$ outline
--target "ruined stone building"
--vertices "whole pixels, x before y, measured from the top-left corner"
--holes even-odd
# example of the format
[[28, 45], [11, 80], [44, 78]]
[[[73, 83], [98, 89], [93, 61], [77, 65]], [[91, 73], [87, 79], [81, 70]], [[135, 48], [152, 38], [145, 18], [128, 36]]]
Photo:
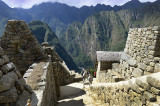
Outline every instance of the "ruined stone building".
[[105, 75], [109, 69], [111, 70], [113, 68], [118, 66], [116, 65], [119, 65], [121, 57], [121, 56], [123, 52], [109, 52], [101, 51], [97, 51], [96, 54], [96, 59], [95, 64], [96, 64], [95, 66], [97, 70], [97, 81], [101, 82], [105, 82], [106, 81], [101, 81], [104, 79]]
[[[111, 69], [106, 69], [105, 73], [100, 73], [100, 75], [96, 78], [99, 83], [95, 84], [92, 85], [89, 90], [89, 96], [91, 99], [91, 103], [95, 105], [111, 106], [115, 105], [116, 106], [143, 106], [141, 105], [148, 106], [159, 106], [160, 104], [160, 50], [160, 27], [156, 26], [155, 27], [141, 28], [133, 28], [129, 30], [128, 36], [126, 44], [124, 51], [121, 55], [120, 61], [119, 65], [116, 66]], [[99, 71], [97, 68], [97, 72]]]
[[[31, 106], [52, 106], [56, 104], [59, 96], [60, 96], [60, 87], [61, 85], [65, 85], [75, 81], [75, 75], [76, 73], [71, 72], [67, 67], [64, 62], [60, 57], [54, 50], [54, 47], [50, 47], [48, 43], [47, 42], [43, 42], [41, 46], [39, 43], [32, 33], [29, 29], [25, 21], [13, 20], [9, 20], [7, 24], [4, 32], [0, 40], [0, 45], [4, 50], [4, 51], [0, 48], [0, 84], [0, 105], [4, 106], [8, 105], [25, 106], [28, 99], [32, 100], [31, 101]], [[9, 62], [9, 58], [10, 60], [12, 62]]]
[[17, 67], [21, 73], [23, 75], [30, 65], [36, 61], [42, 60], [46, 58], [46, 54], [45, 56], [44, 51], [39, 43], [35, 37], [29, 29], [25, 21], [19, 21], [13, 20], [15, 21], [8, 21], [0, 42], [2, 47], [6, 54], [10, 59]]
[[[159, 67], [160, 67], [159, 63], [160, 59], [160, 44], [159, 27], [151, 27], [147, 28], [140, 28], [130, 29], [127, 40], [125, 50], [124, 48], [124, 53], [122, 53], [120, 60], [120, 64], [116, 67], [115, 67], [110, 71], [106, 73], [106, 80], [104, 81], [109, 82], [114, 82], [114, 80], [112, 81], [112, 76], [117, 76], [113, 74], [116, 72], [120, 76], [121, 76], [125, 79], [129, 79], [133, 77], [139, 77], [144, 75], [148, 75], [154, 73], [159, 72]], [[108, 75], [111, 75], [109, 78]]]

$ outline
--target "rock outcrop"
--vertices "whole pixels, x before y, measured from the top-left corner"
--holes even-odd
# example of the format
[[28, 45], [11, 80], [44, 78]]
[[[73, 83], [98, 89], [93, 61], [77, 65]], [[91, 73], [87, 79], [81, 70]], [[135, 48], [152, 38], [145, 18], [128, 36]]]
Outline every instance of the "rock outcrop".
[[26, 83], [21, 74], [15, 65], [11, 62], [10, 62], [9, 58], [5, 54], [2, 48], [0, 46], [0, 106], [15, 106], [22, 106], [26, 105], [27, 101], [27, 100], [31, 98], [32, 90]]

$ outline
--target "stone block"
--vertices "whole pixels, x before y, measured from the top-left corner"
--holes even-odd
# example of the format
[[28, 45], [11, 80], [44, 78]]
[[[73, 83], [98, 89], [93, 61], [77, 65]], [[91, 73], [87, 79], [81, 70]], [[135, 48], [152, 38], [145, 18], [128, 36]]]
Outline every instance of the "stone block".
[[28, 85], [26, 85], [25, 84], [24, 89], [30, 93], [34, 92], [33, 91], [32, 88]]
[[11, 62], [7, 64], [2, 66], [1, 69], [1, 71], [5, 74], [14, 69], [15, 67], [15, 65]]
[[151, 87], [150, 91], [154, 94], [159, 95], [160, 97], [160, 90], [157, 89], [153, 87]]
[[137, 56], [137, 63], [140, 63], [141, 61], [141, 57], [139, 56]]
[[136, 84], [133, 84], [131, 87], [131, 89], [135, 92], [139, 94], [141, 94], [145, 91]]
[[160, 27], [158, 26], [153, 26], [152, 29], [154, 31], [156, 31], [160, 29]]
[[18, 78], [22, 78], [22, 76], [19, 70], [16, 69], [15, 72], [18, 77]]
[[145, 83], [140, 80], [136, 79], [136, 84], [146, 90], [150, 90], [151, 88], [151, 86], [146, 83]]
[[145, 91], [144, 93], [144, 97], [149, 101], [151, 102], [155, 102], [156, 100], [156, 96], [149, 92]]
[[17, 90], [18, 90], [19, 95], [20, 94], [24, 91], [24, 87], [26, 83], [24, 79], [23, 78], [19, 78], [21, 79], [18, 79], [18, 81], [16, 81], [15, 85]]
[[9, 61], [9, 59], [7, 55], [3, 55], [2, 58], [4, 61], [4, 63], [8, 63]]
[[155, 65], [155, 63], [154, 62], [150, 62], [150, 66], [154, 67]]
[[154, 78], [150, 76], [147, 77], [147, 82], [153, 87], [158, 88], [156, 89], [160, 89], [160, 81], [159, 80]]
[[137, 68], [136, 67], [132, 73], [134, 77], [139, 77], [143, 75], [143, 71], [141, 69]]
[[150, 59], [146, 58], [144, 58], [143, 62], [148, 65], [150, 63]]
[[0, 59], [0, 65], [1, 67], [4, 63], [4, 61], [1, 57]]
[[3, 72], [1, 70], [0, 72], [0, 77], [4, 76], [3, 75]]
[[147, 66], [145, 65], [147, 64], [142, 63], [138, 63], [138, 68], [143, 69], [141, 70], [145, 70]]
[[131, 66], [136, 67], [137, 65], [137, 63], [135, 59], [131, 58], [126, 62]]
[[18, 96], [18, 101], [16, 102], [16, 106], [26, 106], [27, 102], [27, 100], [31, 98], [31, 94], [27, 91], [24, 90], [22, 94]]
[[160, 72], [160, 64], [158, 62], [156, 65], [155, 63], [154, 73], [159, 72]]
[[150, 66], [147, 66], [146, 70], [148, 71], [146, 72], [150, 72], [153, 73], [154, 72], [154, 68]]
[[0, 56], [4, 55], [4, 52], [2, 48], [0, 46]]
[[4, 75], [0, 78], [0, 92], [3, 91], [7, 90], [14, 86], [15, 82], [18, 80], [18, 76], [14, 73], [16, 72], [11, 71], [13, 72], [10, 72]]
[[15, 87], [12, 87], [12, 88], [6, 91], [0, 93], [0, 103], [5, 103], [16, 102], [18, 97], [17, 91]]

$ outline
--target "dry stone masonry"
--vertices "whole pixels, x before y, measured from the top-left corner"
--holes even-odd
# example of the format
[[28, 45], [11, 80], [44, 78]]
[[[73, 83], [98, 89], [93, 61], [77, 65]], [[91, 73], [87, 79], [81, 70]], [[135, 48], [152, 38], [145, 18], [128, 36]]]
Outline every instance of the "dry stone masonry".
[[15, 65], [11, 62], [10, 62], [8, 57], [4, 53], [3, 49], [1, 47], [0, 49], [0, 106], [24, 106], [26, 105], [26, 101], [31, 98], [32, 90], [26, 83], [21, 74]]
[[160, 72], [149, 75], [145, 76], [143, 76], [138, 78], [134, 78], [127, 81], [123, 81], [115, 83], [105, 83], [93, 84], [89, 89], [87, 93], [90, 99], [90, 105], [99, 106], [159, 106], [160, 104], [160, 77], [157, 76], [160, 76]]
[[39, 43], [35, 37], [29, 29], [25, 21], [15, 20], [9, 20], [7, 23], [5, 30], [1, 38], [0, 45], [1, 43], [1, 46], [5, 52], [6, 54], [10, 59], [17, 67], [21, 73], [23, 75], [25, 72], [29, 67], [32, 64], [36, 61], [41, 60], [46, 58], [44, 51]]
[[[124, 51], [124, 55], [122, 55], [122, 59], [121, 61], [120, 68], [119, 72], [124, 76], [128, 78], [130, 78], [130, 76], [137, 77], [153, 73], [160, 71], [159, 69], [158, 71], [158, 67], [160, 63], [160, 27], [156, 26], [155, 27], [143, 28], [138, 28], [130, 29], [128, 36], [127, 43], [126, 41], [126, 46]], [[127, 73], [124, 73], [125, 72]]]
[[115, 64], [112, 64], [112, 69], [110, 69], [106, 71], [108, 73], [104, 73], [103, 81], [98, 81], [101, 82], [117, 82], [121, 80], [125, 80], [130, 79], [134, 77], [139, 77], [144, 75], [148, 75], [153, 73], [160, 72], [160, 27], [156, 26], [152, 27], [144, 28], [133, 28], [129, 31], [125, 49], [124, 48], [124, 52], [121, 56], [120, 63], [119, 65], [115, 67], [113, 65]]
[[[41, 46], [36, 39], [29, 29], [25, 21], [15, 20], [10, 20], [7, 24], [4, 32], [0, 40], [0, 44], [4, 50], [4, 52], [0, 47], [0, 106], [10, 106], [14, 105], [19, 106], [25, 106], [28, 99], [32, 100], [31, 101], [31, 106], [52, 106], [56, 104], [58, 99], [60, 96], [60, 87], [61, 85], [65, 85], [74, 81], [77, 81], [77, 77], [74, 76], [78, 75], [72, 71], [70, 71], [64, 62], [54, 50], [54, 47], [49, 47], [49, 43], [45, 42]], [[10, 63], [9, 59], [10, 57], [11, 61]], [[78, 78], [78, 80], [82, 78], [82, 77]], [[28, 85], [25, 84], [27, 83]]]

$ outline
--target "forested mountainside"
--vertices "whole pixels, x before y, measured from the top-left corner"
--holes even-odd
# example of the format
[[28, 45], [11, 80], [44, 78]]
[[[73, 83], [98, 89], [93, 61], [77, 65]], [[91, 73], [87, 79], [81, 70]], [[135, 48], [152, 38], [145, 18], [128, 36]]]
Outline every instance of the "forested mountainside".
[[[85, 66], [87, 67], [85, 62], [88, 61], [92, 61], [92, 63], [95, 57], [95, 53], [97, 50], [114, 51], [123, 51], [125, 44], [129, 28], [155, 26], [155, 25], [160, 26], [160, 0], [157, 1], [151, 4], [150, 3], [142, 7], [124, 10], [119, 11], [115, 12], [113, 11], [109, 11], [101, 12], [91, 16], [86, 19], [83, 25], [79, 22], [74, 22], [69, 26], [67, 30], [60, 39], [67, 50], [79, 66]], [[93, 66], [93, 64], [87, 64], [89, 66]]]
[[54, 46], [55, 50], [59, 55], [65, 62], [68, 67], [70, 70], [74, 70], [78, 72], [79, 70], [77, 66], [74, 62], [70, 55], [67, 53], [65, 49], [61, 44], [58, 38], [55, 34], [47, 24], [40, 21], [33, 21], [28, 24], [28, 25], [30, 29], [35, 36], [39, 42], [40, 43], [44, 42], [48, 42], [51, 46]]
[[84, 6], [80, 8], [77, 8], [73, 6], [69, 6], [65, 4], [57, 3], [53, 3], [49, 2], [36, 5], [29, 9], [15, 8], [11, 8], [4, 3], [0, 0], [0, 33], [2, 33], [4, 29], [4, 26], [9, 19], [17, 19], [24, 20], [28, 22], [35, 20], [40, 20], [48, 24], [52, 30], [56, 33], [63, 45], [79, 66], [90, 67], [94, 64], [91, 63], [95, 57], [95, 51], [100, 50], [106, 50], [119, 51], [123, 50], [127, 36], [128, 29], [131, 27], [144, 27], [156, 25], [159, 25], [160, 7], [160, 0], [158, 0], [152, 3], [150, 2], [142, 3], [138, 0], [132, 0], [121, 6], [114, 6], [114, 7], [98, 4], [95, 6]]
[[96, 13], [98, 13], [102, 11], [119, 11], [123, 9], [138, 8], [148, 4], [150, 4], [150, 2], [144, 3], [139, 2], [138, 0], [134, 0], [130, 1], [125, 4], [121, 6], [116, 6], [112, 7], [108, 5], [104, 5], [98, 4], [95, 6], [84, 6], [80, 8], [77, 8], [73, 6], [69, 6], [65, 4], [48, 2], [37, 5], [35, 5], [31, 8], [29, 9], [15, 8], [11, 8], [3, 2], [0, 0], [0, 35], [1, 35], [4, 29], [4, 25], [6, 24], [7, 20], [12, 19], [17, 19], [24, 20], [27, 22], [29, 22], [33, 20], [40, 20], [48, 24], [58, 37], [62, 35], [62, 33], [66, 31], [67, 28], [72, 22], [77, 21], [81, 22], [83, 24], [87, 17]]

